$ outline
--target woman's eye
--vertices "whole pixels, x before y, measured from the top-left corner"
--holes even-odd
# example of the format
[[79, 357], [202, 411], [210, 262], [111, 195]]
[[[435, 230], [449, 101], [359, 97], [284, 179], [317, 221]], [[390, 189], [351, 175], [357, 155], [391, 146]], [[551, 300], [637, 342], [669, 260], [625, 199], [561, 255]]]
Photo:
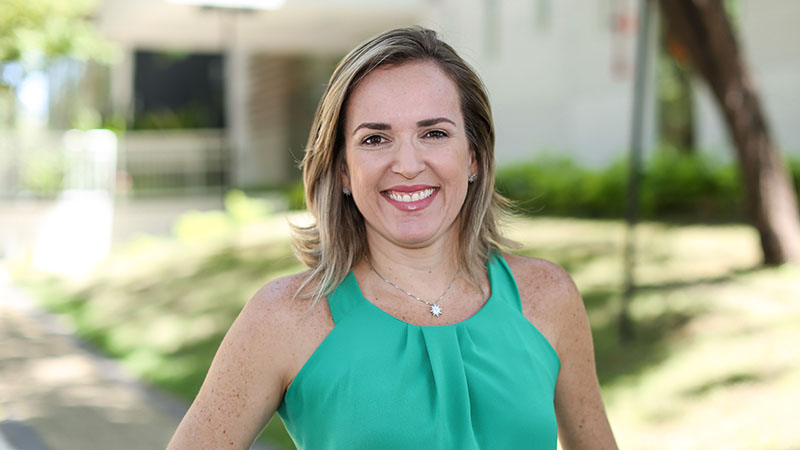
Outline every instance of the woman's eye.
[[376, 135], [371, 135], [362, 140], [362, 144], [367, 145], [373, 146], [382, 144], [385, 140], [382, 136]]
[[448, 135], [445, 131], [439, 130], [431, 130], [427, 132], [423, 135], [427, 138], [429, 138], [438, 139], [447, 137]]

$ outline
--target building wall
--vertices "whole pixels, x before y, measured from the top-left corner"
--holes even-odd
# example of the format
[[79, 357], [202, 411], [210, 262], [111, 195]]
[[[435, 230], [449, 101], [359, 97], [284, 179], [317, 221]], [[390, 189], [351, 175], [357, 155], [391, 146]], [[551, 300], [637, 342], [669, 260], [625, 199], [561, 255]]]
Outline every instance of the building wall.
[[[800, 18], [800, 2], [793, 0], [740, 0], [737, 16], [740, 35], [745, 58], [758, 91], [777, 146], [784, 154], [800, 159], [800, 90], [798, 86], [800, 79], [800, 28], [795, 26]], [[696, 105], [700, 113], [697, 117], [698, 145], [702, 149], [723, 159], [730, 159], [734, 153], [724, 123], [714, 99], [702, 82], [698, 82]]]
[[248, 63], [248, 75], [247, 92], [244, 105], [249, 134], [236, 163], [236, 185], [247, 186], [260, 186], [284, 182], [290, 179], [291, 175], [288, 171], [290, 164], [290, 155], [288, 151], [289, 124], [288, 109], [288, 96], [290, 89], [290, 68], [288, 59], [255, 54], [250, 56]]
[[[588, 165], [602, 165], [625, 154], [629, 146], [634, 65], [636, 2], [626, 0], [539, 0], [494, 2], [489, 0], [441, 1], [441, 10], [429, 24], [442, 31], [444, 36], [481, 74], [491, 95], [497, 134], [496, 152], [499, 165], [532, 158], [543, 153], [568, 156]], [[654, 115], [652, 88], [648, 97], [648, 113], [645, 121], [647, 146], [652, 148]], [[653, 62], [652, 57], [647, 66], [652, 74]]]
[[[568, 155], [587, 165], [602, 165], [625, 155], [630, 137], [636, 21], [638, 0], [538, 0], [516, 1], [472, 0], [440, 0], [437, 13], [429, 16], [426, 24], [442, 31], [445, 38], [478, 69], [491, 94], [497, 130], [497, 159], [501, 165], [544, 153]], [[800, 73], [800, 28], [795, 25], [800, 17], [800, 2], [792, 0], [739, 0], [736, 20], [746, 58], [778, 146], [785, 154], [800, 158], [800, 91], [797, 87]], [[702, 82], [696, 82], [696, 118], [697, 146], [706, 152], [728, 160], [733, 153], [726, 130], [716, 105]], [[648, 151], [656, 144], [654, 89], [647, 96], [645, 132]], [[652, 84], [655, 52], [651, 51], [648, 68]]]
[[302, 159], [313, 115], [334, 65], [341, 55], [329, 56], [324, 55], [284, 54], [269, 52], [252, 52], [247, 56], [246, 77], [233, 77], [230, 82], [244, 84], [241, 97], [232, 108], [238, 108], [238, 104], [245, 105], [238, 113], [242, 114], [241, 121], [245, 126], [232, 127], [231, 131], [241, 134], [233, 141], [236, 151], [233, 162], [235, 179], [235, 185], [247, 187], [266, 187], [278, 185], [301, 178], [298, 163]]
[[[287, 4], [287, 10], [241, 18], [236, 50], [228, 54], [229, 142], [234, 148], [234, 182], [244, 187], [276, 184], [298, 176], [292, 166], [303, 156], [299, 136], [306, 135], [313, 105], [304, 112], [295, 108], [298, 80], [304, 69], [291, 62], [292, 57], [327, 60], [340, 56], [359, 41], [389, 27], [419, 23], [436, 29], [479, 71], [491, 95], [497, 133], [496, 157], [500, 166], [545, 153], [568, 156], [584, 164], [599, 166], [625, 156], [630, 143], [635, 41], [638, 0], [410, 0], [397, 2], [402, 14], [379, 14], [345, 1], [327, 4], [325, 13], [311, 14], [317, 7]], [[778, 145], [787, 152], [800, 156], [800, 90], [795, 87], [800, 77], [800, 27], [794, 25], [800, 17], [800, 2], [793, 0], [739, 0], [738, 15], [743, 44]], [[726, 157], [732, 152], [715, 104], [699, 83], [696, 116], [698, 146]], [[112, 85], [115, 99], [124, 111], [130, 94], [130, 62], [128, 57], [117, 67]], [[654, 91], [651, 83], [644, 120], [647, 150], [656, 143]], [[316, 89], [310, 103], [316, 104], [330, 69], [305, 84]], [[257, 25], [260, 17], [281, 28], [283, 37], [265, 35], [270, 28]], [[647, 63], [652, 82], [655, 51]], [[131, 41], [124, 45], [130, 50], [137, 45]]]

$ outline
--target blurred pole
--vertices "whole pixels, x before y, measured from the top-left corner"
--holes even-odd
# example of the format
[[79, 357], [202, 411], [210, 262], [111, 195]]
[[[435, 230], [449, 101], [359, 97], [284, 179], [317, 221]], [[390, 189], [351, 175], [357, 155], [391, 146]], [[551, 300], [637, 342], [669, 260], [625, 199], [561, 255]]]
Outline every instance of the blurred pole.
[[233, 132], [231, 99], [233, 93], [228, 79], [233, 71], [231, 66], [236, 63], [236, 31], [238, 9], [232, 8], [213, 7], [219, 12], [221, 41], [220, 45], [223, 58], [223, 81], [224, 109], [225, 113], [224, 117], [225, 123], [221, 141], [221, 149], [219, 157], [220, 174], [221, 178], [220, 183], [221, 204], [224, 210], [226, 193], [232, 186], [234, 163], [234, 147], [236, 140], [232, 137]]
[[626, 228], [624, 247], [623, 274], [623, 293], [621, 307], [619, 314], [619, 335], [621, 342], [626, 343], [631, 341], [634, 336], [634, 329], [629, 310], [630, 303], [635, 293], [635, 285], [634, 270], [636, 262], [635, 234], [639, 211], [640, 195], [639, 191], [644, 141], [643, 125], [644, 121], [644, 109], [647, 87], [647, 64], [650, 45], [651, 0], [639, 0], [639, 15], [636, 45], [635, 76], [633, 97], [629, 171], [625, 214]]

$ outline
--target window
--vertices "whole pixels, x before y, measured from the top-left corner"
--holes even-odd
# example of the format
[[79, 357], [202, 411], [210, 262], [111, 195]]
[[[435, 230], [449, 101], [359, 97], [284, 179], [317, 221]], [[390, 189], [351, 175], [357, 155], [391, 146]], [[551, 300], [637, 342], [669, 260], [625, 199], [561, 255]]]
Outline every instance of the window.
[[134, 88], [134, 112], [132, 129], [170, 129], [225, 128], [225, 117], [223, 79], [223, 57], [219, 54], [196, 54], [138, 51], [135, 55]]

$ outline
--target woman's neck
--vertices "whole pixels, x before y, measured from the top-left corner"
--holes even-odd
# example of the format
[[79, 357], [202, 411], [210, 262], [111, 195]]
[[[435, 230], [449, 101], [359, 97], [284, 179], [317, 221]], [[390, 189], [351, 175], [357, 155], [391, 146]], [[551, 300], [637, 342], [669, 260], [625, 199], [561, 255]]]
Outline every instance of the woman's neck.
[[[446, 285], [450, 283], [458, 270], [458, 240], [454, 233], [427, 246], [410, 248], [399, 246], [380, 237], [368, 234], [368, 255], [376, 271], [384, 278], [388, 279], [410, 291], [421, 291], [413, 293], [422, 296], [439, 295]], [[365, 270], [372, 270], [365, 266]], [[365, 265], [365, 260], [360, 263]]]

